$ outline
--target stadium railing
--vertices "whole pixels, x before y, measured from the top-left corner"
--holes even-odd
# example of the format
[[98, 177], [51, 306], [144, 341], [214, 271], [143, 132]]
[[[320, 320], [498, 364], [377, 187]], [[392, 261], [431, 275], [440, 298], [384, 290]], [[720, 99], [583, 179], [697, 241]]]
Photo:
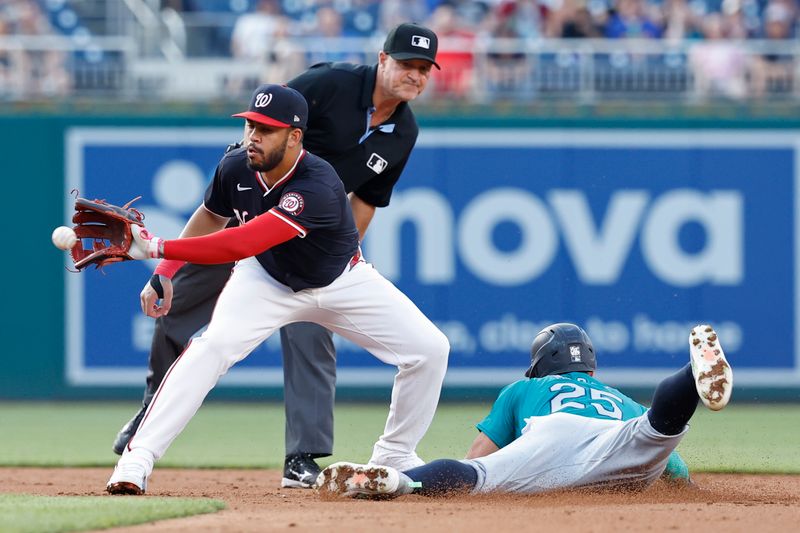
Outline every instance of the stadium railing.
[[[737, 101], [767, 100], [796, 101], [800, 95], [798, 80], [800, 41], [691, 41], [574, 39], [566, 40], [519, 40], [478, 38], [468, 41], [441, 40], [438, 59], [443, 70], [435, 71], [423, 99], [430, 102], [459, 100], [469, 104], [508, 101], [522, 103], [540, 100], [566, 100], [582, 103], [659, 100], [681, 102], [701, 102], [713, 99]], [[169, 60], [145, 56], [134, 39], [97, 36], [86, 42], [60, 37], [0, 37], [0, 98], [8, 101], [62, 97], [121, 98], [154, 101], [176, 101], [239, 100], [260, 82], [283, 82], [318, 61], [375, 62], [382, 42], [375, 39], [288, 39], [274, 42], [264, 58], [189, 58]], [[41, 79], [49, 69], [67, 78], [56, 90]]]

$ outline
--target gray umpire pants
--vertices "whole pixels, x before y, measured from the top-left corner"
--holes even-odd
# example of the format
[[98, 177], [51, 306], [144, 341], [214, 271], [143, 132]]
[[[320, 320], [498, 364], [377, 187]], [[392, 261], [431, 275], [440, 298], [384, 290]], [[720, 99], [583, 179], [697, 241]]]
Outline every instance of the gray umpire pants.
[[[280, 330], [284, 376], [284, 398], [286, 419], [285, 434], [286, 454], [309, 453], [316, 457], [330, 456], [333, 451], [333, 409], [335, 394], [336, 356], [331, 333], [321, 326], [311, 323], [298, 323], [285, 326]], [[156, 320], [149, 360], [149, 366], [143, 403], [147, 407], [169, 368], [182, 352], [192, 336], [209, 323], [216, 302], [231, 273], [232, 263], [221, 265], [202, 265], [186, 264], [173, 278], [174, 296], [169, 314]]]

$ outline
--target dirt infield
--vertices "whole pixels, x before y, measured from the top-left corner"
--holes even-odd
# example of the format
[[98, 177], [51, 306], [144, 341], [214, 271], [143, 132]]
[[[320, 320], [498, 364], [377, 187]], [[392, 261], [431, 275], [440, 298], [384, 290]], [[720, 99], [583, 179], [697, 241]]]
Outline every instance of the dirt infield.
[[[150, 480], [149, 495], [217, 498], [226, 501], [229, 508], [219, 513], [165, 521], [114, 530], [142, 532], [213, 531], [280, 531], [415, 532], [427, 533], [462, 532], [497, 533], [503, 531], [613, 532], [630, 531], [697, 531], [703, 529], [725, 532], [783, 532], [795, 528], [800, 520], [800, 476], [732, 475], [696, 474], [697, 488], [676, 488], [658, 484], [641, 493], [625, 494], [570, 492], [535, 496], [488, 496], [438, 499], [410, 496], [391, 501], [321, 501], [311, 490], [279, 489], [280, 473], [276, 471], [242, 470], [191, 470], [157, 469]], [[0, 468], [3, 481], [0, 492], [50, 495], [101, 495], [111, 469], [84, 469]]]

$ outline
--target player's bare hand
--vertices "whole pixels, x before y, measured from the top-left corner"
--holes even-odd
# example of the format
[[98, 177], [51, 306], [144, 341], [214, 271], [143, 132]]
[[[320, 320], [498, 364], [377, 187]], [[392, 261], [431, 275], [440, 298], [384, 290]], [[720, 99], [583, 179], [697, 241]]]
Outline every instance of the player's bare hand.
[[153, 284], [153, 279], [149, 280], [140, 293], [140, 302], [143, 313], [150, 317], [156, 318], [168, 314], [171, 307], [173, 292], [173, 286], [171, 280], [164, 276], [157, 276], [163, 292], [163, 297], [159, 298], [159, 294]]

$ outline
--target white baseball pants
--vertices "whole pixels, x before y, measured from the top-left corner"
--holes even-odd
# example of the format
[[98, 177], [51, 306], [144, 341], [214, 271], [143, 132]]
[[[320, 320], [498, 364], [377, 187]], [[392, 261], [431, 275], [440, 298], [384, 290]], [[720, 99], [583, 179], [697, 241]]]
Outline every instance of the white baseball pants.
[[508, 492], [529, 494], [567, 488], [594, 487], [621, 487], [642, 489], [655, 482], [664, 470], [671, 454], [688, 430], [688, 426], [678, 435], [663, 435], [651, 426], [647, 414], [625, 421], [597, 419], [566, 413], [556, 413], [541, 417], [531, 417], [521, 436], [508, 445], [485, 457], [461, 461], [472, 465], [478, 471], [478, 481], [473, 493]]
[[170, 368], [148, 409], [144, 419], [119, 463], [152, 454], [154, 460], [159, 459], [197, 411], [208, 393], [231, 366], [243, 359], [269, 336], [286, 324], [301, 321], [315, 322], [361, 346], [383, 362], [397, 367], [389, 413], [384, 431], [375, 446], [371, 461], [403, 468], [419, 466], [422, 462], [415, 453], [416, 447], [428, 428], [434, 415], [447, 365], [449, 342], [443, 333], [399, 290], [363, 260], [347, 270], [328, 286], [295, 292], [273, 279], [254, 257], [238, 262], [220, 296], [207, 330], [189, 346]]

